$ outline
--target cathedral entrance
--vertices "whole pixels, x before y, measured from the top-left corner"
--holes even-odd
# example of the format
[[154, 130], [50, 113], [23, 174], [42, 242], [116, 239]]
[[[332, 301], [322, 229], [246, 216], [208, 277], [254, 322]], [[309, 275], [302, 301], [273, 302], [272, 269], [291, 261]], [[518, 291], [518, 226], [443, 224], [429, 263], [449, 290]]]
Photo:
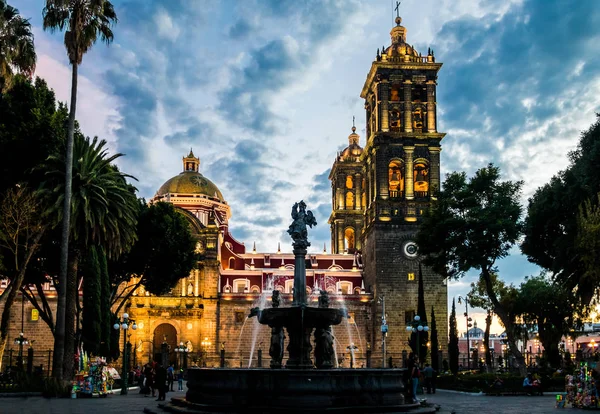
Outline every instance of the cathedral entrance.
[[165, 348], [162, 344], [166, 343], [167, 360], [169, 364], [176, 362], [176, 356], [174, 351], [177, 345], [177, 332], [174, 326], [168, 323], [164, 323], [157, 326], [154, 331], [153, 345], [154, 353], [154, 361], [158, 362], [162, 362], [162, 353]]

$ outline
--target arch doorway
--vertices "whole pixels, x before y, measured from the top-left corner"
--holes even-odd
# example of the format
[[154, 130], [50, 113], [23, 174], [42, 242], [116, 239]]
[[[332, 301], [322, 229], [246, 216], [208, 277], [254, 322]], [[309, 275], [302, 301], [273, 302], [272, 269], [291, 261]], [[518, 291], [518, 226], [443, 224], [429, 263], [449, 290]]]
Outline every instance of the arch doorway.
[[154, 362], [161, 362], [161, 347], [164, 342], [166, 342], [168, 346], [168, 359], [167, 357], [169, 363], [176, 363], [176, 356], [174, 351], [177, 344], [177, 332], [176, 328], [172, 325], [168, 323], [164, 323], [157, 326], [154, 331], [153, 345], [154, 353]]

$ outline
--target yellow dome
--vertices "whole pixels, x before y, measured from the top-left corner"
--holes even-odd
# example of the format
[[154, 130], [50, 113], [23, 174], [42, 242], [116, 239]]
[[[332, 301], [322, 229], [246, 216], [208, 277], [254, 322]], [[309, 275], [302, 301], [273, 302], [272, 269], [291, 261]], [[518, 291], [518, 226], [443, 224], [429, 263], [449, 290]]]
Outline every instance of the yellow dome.
[[225, 201], [220, 191], [216, 185], [205, 177], [200, 173], [196, 171], [185, 171], [165, 182], [159, 189], [155, 195], [158, 196], [169, 194], [201, 194], [211, 198], [215, 198], [222, 202]]

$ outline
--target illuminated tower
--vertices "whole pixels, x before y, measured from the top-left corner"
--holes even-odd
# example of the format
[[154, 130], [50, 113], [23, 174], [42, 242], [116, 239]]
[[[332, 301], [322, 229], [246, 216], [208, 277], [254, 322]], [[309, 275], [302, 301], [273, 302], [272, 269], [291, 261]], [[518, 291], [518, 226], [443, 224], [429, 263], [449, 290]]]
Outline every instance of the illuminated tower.
[[332, 213], [329, 220], [331, 228], [331, 238], [332, 254], [352, 253], [362, 248], [360, 237], [363, 229], [364, 218], [363, 217], [365, 200], [364, 195], [364, 182], [363, 169], [360, 160], [363, 150], [359, 143], [359, 135], [355, 133], [356, 128], [353, 124], [352, 131], [348, 138], [349, 142], [348, 147], [338, 154], [330, 173], [329, 178], [332, 183]]
[[[442, 64], [436, 63], [433, 51], [429, 50], [426, 56], [422, 56], [406, 39], [406, 28], [401, 25], [402, 20], [398, 15], [395, 26], [391, 31], [391, 45], [378, 52], [360, 95], [365, 101], [367, 133], [366, 144], [361, 158], [365, 180], [364, 228], [362, 234], [362, 248], [365, 283], [378, 299], [385, 298], [388, 327], [387, 351], [397, 362], [403, 351], [408, 351], [406, 326], [413, 318], [417, 309], [419, 256], [417, 247], [413, 240], [422, 214], [436, 198], [440, 185], [440, 143], [445, 134], [437, 132], [436, 99], [437, 74]], [[447, 321], [447, 286], [442, 277], [423, 266], [423, 278], [428, 321], [434, 305], [437, 321]], [[374, 303], [373, 337], [379, 351], [381, 340], [381, 306]], [[439, 342], [445, 347], [447, 335], [447, 323], [438, 323]]]

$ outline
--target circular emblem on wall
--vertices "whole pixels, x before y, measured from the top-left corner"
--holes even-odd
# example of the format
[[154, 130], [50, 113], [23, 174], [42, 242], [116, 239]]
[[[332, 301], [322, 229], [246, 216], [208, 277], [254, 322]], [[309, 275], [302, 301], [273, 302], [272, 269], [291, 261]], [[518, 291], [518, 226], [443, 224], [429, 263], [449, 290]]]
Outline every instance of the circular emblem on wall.
[[203, 177], [197, 176], [192, 176], [191, 178], [190, 176], [190, 181], [195, 185], [199, 187], [205, 186], [207, 185], [207, 181]]
[[418, 255], [418, 248], [417, 244], [413, 241], [408, 240], [410, 241], [405, 242], [403, 246], [403, 252], [406, 257], [410, 259], [415, 259]]

